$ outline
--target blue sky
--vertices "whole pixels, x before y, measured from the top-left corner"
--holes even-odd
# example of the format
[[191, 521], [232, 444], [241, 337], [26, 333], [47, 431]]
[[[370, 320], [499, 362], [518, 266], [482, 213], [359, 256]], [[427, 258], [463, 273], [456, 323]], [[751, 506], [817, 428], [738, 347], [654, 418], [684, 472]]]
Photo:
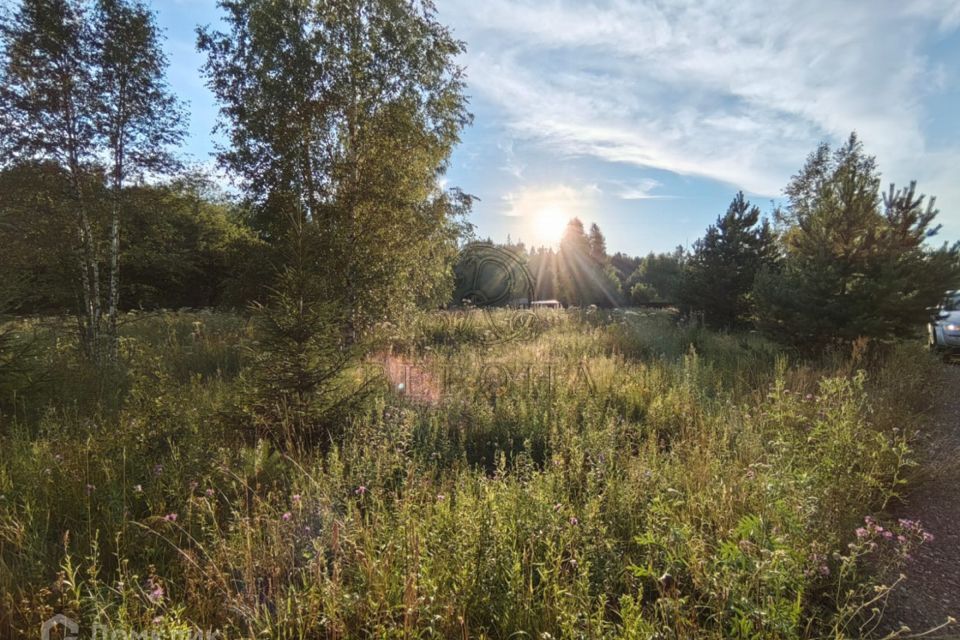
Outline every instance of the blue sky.
[[[818, 141], [838, 142], [855, 129], [879, 163], [885, 183], [918, 180], [920, 192], [937, 195], [943, 241], [960, 239], [960, 3], [956, 0], [872, 1], [664, 0], [437, 0], [439, 15], [469, 47], [464, 58], [475, 122], [454, 154], [447, 181], [478, 197], [472, 217], [479, 235], [545, 245], [556, 241], [566, 218], [575, 215], [604, 229], [609, 250], [640, 254], [691, 244], [741, 189], [766, 212]], [[153, 0], [159, 22], [166, 32], [172, 88], [190, 103], [189, 153], [197, 162], [210, 162], [217, 109], [198, 72], [202, 59], [194, 47], [196, 25], [217, 23], [215, 0]]]

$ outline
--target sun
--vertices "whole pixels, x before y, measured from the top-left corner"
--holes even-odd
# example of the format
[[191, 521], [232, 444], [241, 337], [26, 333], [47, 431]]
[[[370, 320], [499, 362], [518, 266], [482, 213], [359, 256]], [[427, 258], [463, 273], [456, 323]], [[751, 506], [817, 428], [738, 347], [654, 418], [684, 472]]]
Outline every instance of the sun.
[[567, 222], [567, 217], [561, 207], [553, 205], [547, 205], [540, 208], [534, 213], [532, 223], [532, 230], [536, 238], [536, 243], [540, 245], [553, 246], [558, 245]]

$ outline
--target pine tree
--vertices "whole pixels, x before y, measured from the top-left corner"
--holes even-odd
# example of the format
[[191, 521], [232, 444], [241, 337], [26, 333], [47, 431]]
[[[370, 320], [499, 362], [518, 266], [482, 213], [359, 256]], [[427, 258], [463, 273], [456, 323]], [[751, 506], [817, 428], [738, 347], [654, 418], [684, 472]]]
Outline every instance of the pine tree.
[[752, 205], [740, 191], [734, 198], [725, 214], [717, 219], [716, 224], [708, 227], [705, 235], [695, 243], [692, 254], [689, 259], [680, 292], [681, 304], [688, 309], [703, 311], [706, 322], [714, 327], [731, 328], [742, 326], [749, 321], [752, 310], [751, 294], [757, 274], [763, 267], [772, 267], [776, 257], [773, 233], [766, 220], [761, 221], [759, 208]]
[[866, 155], [854, 133], [843, 146], [832, 152], [826, 143], [817, 148], [787, 187], [788, 207], [778, 214], [785, 257], [782, 272], [766, 272], [757, 280], [758, 324], [766, 331], [780, 340], [811, 350], [864, 337], [886, 340], [914, 335], [928, 317], [927, 309], [941, 299], [945, 290], [958, 286], [960, 246], [931, 248], [923, 244], [939, 230], [931, 225], [937, 214], [932, 198], [924, 207], [924, 196], [916, 196], [915, 184], [898, 192], [893, 185], [883, 199], [879, 192], [880, 178], [874, 157]]
[[596, 224], [596, 233], [589, 236], [585, 233], [583, 223], [576, 217], [569, 221], [561, 240], [558, 256], [558, 288], [561, 300], [567, 304], [582, 306], [593, 305], [609, 307], [619, 304], [620, 298], [619, 282], [614, 271], [606, 264], [605, 247], [602, 261], [597, 261], [595, 250], [599, 250], [604, 243], [602, 234]]
[[608, 260], [605, 238], [597, 223], [592, 223], [590, 227], [588, 238], [589, 247], [590, 251], [590, 255], [594, 262], [599, 265], [605, 264]]

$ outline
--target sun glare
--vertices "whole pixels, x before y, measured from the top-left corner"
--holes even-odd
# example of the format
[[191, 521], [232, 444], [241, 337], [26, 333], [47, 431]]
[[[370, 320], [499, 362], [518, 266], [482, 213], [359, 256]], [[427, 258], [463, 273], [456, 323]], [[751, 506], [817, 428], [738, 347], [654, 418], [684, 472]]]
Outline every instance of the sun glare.
[[533, 222], [533, 231], [538, 245], [554, 246], [558, 245], [567, 221], [567, 217], [562, 209], [556, 206], [545, 206], [535, 212]]

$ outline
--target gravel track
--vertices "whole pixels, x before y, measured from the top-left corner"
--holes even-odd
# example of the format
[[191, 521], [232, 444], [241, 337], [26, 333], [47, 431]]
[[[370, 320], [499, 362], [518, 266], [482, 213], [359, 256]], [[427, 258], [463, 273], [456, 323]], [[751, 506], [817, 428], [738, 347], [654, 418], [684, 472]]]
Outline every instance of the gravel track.
[[[942, 385], [938, 390], [939, 405], [932, 414], [924, 438], [917, 446], [922, 457], [921, 471], [906, 494], [903, 503], [894, 509], [894, 517], [919, 520], [927, 530], [935, 536], [932, 542], [922, 545], [905, 567], [906, 581], [890, 595], [884, 617], [884, 631], [894, 633], [904, 625], [912, 631], [893, 636], [900, 638], [916, 637], [943, 624], [950, 617], [960, 621], [960, 366], [948, 366], [944, 368]], [[923, 638], [960, 638], [960, 625], [952, 624]]]

